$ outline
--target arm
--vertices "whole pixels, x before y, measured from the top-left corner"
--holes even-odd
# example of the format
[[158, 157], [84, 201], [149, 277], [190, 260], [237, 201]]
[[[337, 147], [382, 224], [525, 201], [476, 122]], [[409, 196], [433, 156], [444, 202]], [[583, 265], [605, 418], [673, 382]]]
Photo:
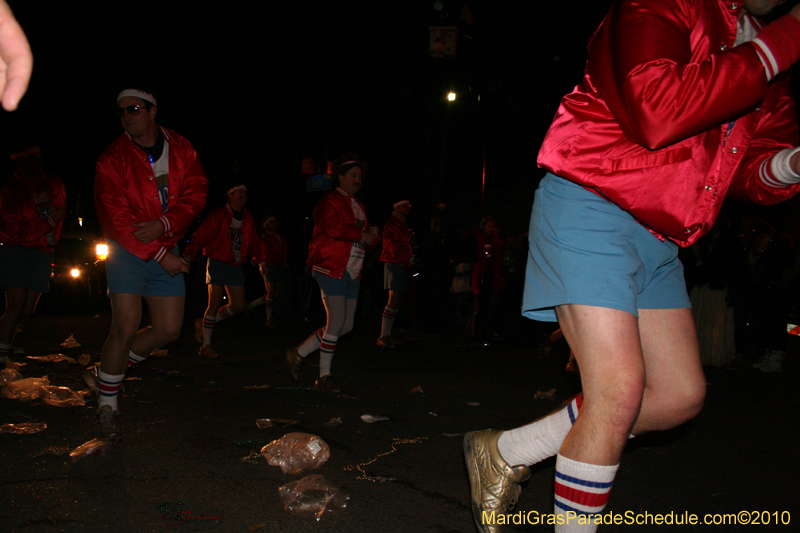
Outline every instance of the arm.
[[5, 231], [11, 243], [33, 243], [37, 241], [43, 236], [53, 231], [54, 226], [49, 219], [40, 218], [38, 211], [30, 197], [30, 190], [22, 186], [10, 186], [3, 191], [4, 200], [0, 202], [3, 206], [2, 215]]
[[[588, 70], [600, 93], [628, 138], [650, 149], [659, 149], [719, 125], [731, 117], [757, 106], [766, 91], [768, 78], [761, 60], [758, 46], [752, 42], [712, 53], [709, 57], [694, 57], [691, 42], [705, 37], [694, 33], [700, 8], [686, 1], [645, 0], [636, 2], [624, 0], [616, 3], [590, 44]], [[790, 18], [787, 28], [800, 41], [800, 21], [788, 14]], [[771, 26], [760, 31], [768, 40]], [[794, 62], [796, 57], [783, 60]]]
[[204, 248], [216, 238], [219, 238], [222, 230], [220, 226], [220, 222], [221, 218], [217, 216], [216, 211], [210, 214], [192, 234], [189, 243], [182, 254], [183, 259], [184, 258], [191, 263], [201, 251]]
[[788, 78], [784, 77], [772, 83], [779, 84], [762, 105], [763, 112], [759, 119], [759, 123], [742, 162], [732, 182], [729, 194], [734, 197], [762, 204], [773, 204], [787, 199], [794, 195], [800, 188], [797, 183], [800, 179], [800, 166], [795, 148], [798, 143], [798, 130], [795, 105]]
[[94, 191], [97, 217], [107, 237], [117, 242], [124, 248], [145, 261], [153, 258], [157, 254], [152, 246], [145, 245], [134, 237], [132, 224], [136, 222], [131, 211], [127, 197], [128, 193], [122, 182], [122, 177], [116, 167], [117, 163], [104, 153], [99, 159], [96, 166], [95, 185]]

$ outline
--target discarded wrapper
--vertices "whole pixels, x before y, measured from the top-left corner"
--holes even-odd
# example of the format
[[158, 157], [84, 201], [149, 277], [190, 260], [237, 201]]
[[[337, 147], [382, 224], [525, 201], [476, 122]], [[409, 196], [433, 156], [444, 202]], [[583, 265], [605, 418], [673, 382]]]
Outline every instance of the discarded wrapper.
[[66, 349], [70, 349], [80, 347], [81, 345], [74, 337], [74, 335], [70, 335], [65, 341], [60, 344], [61, 347]]
[[43, 402], [47, 404], [59, 407], [74, 406], [81, 406], [85, 405], [85, 401], [81, 393], [74, 391], [67, 387], [45, 386], [42, 398]]
[[21, 374], [16, 370], [8, 368], [3, 368], [5, 369], [0, 370], [0, 387], [4, 386], [9, 382], [17, 381], [23, 378]]
[[281, 424], [283, 428], [285, 427], [299, 423], [297, 420], [283, 419], [275, 419], [266, 418], [262, 419], [256, 419], [256, 426], [262, 429], [272, 427], [277, 424]]
[[283, 437], [268, 444], [261, 449], [262, 454], [270, 465], [280, 467], [284, 474], [295, 474], [321, 467], [330, 457], [330, 447], [319, 436], [298, 432], [288, 433]]
[[74, 463], [85, 456], [102, 456], [122, 444], [121, 440], [117, 438], [109, 440], [103, 440], [95, 438], [81, 445], [70, 452], [70, 456]]
[[49, 385], [49, 379], [46, 375], [40, 378], [26, 378], [6, 383], [8, 384], [0, 390], [0, 397], [11, 399], [17, 399], [26, 402], [33, 400], [40, 397], [45, 394], [45, 387]]
[[0, 425], [0, 433], [17, 434], [31, 434], [43, 431], [47, 429], [46, 423], [22, 423], [20, 424], [6, 424]]
[[55, 362], [66, 361], [71, 364], [76, 362], [74, 358], [66, 356], [62, 354], [51, 354], [44, 356], [26, 356], [27, 359], [37, 360], [39, 361], [57, 363]]
[[339, 425], [341, 425], [343, 422], [340, 417], [333, 417], [332, 419], [322, 425], [326, 427], [331, 427]]
[[368, 423], [372, 423], [380, 421], [386, 421], [391, 419], [389, 417], [381, 416], [376, 416], [368, 414], [365, 414], [360, 417], [364, 422]]
[[280, 497], [285, 510], [293, 514], [312, 514], [318, 522], [325, 512], [332, 512], [346, 508], [349, 496], [343, 493], [333, 484], [318, 474], [311, 474], [299, 480], [288, 483], [279, 488]]

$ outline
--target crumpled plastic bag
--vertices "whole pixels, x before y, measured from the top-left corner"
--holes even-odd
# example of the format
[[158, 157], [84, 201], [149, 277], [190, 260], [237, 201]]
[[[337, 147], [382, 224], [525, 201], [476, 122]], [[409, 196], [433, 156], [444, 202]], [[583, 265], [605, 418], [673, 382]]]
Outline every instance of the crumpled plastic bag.
[[103, 456], [110, 451], [120, 446], [122, 442], [119, 438], [108, 440], [103, 440], [95, 438], [81, 445], [70, 452], [73, 463], [84, 457], [89, 456]]
[[330, 447], [319, 437], [308, 433], [294, 432], [287, 434], [283, 437], [268, 444], [261, 449], [262, 454], [270, 465], [280, 467], [284, 474], [296, 474], [317, 468], [324, 464], [330, 457]]
[[42, 422], [40, 423], [27, 423], [13, 424], [9, 423], [0, 425], [0, 433], [13, 434], [31, 434], [43, 431], [47, 429], [47, 424]]
[[311, 474], [299, 480], [288, 483], [279, 488], [280, 498], [285, 510], [293, 514], [313, 514], [318, 522], [326, 511], [331, 512], [345, 509], [350, 496], [341, 492], [339, 488], [318, 474]]
[[44, 362], [50, 362], [54, 363], [62, 361], [66, 361], [69, 363], [73, 364], [76, 362], [74, 358], [60, 354], [51, 354], [44, 356], [26, 356], [27, 360], [28, 359], [36, 360]]
[[63, 348], [68, 349], [80, 347], [81, 345], [74, 337], [74, 335], [70, 335], [64, 342], [60, 343], [60, 346]]
[[49, 385], [49, 379], [46, 375], [40, 378], [26, 378], [7, 383], [0, 391], [0, 396], [4, 398], [13, 399], [18, 399], [22, 401], [27, 402], [40, 397], [45, 394], [45, 387]]
[[42, 398], [43, 402], [47, 404], [59, 407], [74, 406], [81, 406], [85, 405], [85, 401], [83, 395], [78, 392], [74, 391], [67, 387], [45, 386]]
[[4, 386], [10, 382], [17, 381], [24, 378], [22, 376], [16, 369], [5, 368], [0, 371], [0, 387]]

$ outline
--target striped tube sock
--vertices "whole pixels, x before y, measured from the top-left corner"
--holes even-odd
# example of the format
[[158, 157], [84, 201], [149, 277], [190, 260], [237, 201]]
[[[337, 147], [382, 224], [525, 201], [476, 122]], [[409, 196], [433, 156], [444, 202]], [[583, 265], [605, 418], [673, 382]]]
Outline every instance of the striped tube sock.
[[211, 339], [216, 320], [215, 316], [205, 315], [203, 318], [203, 346], [211, 345]]
[[615, 476], [620, 465], [605, 466], [583, 463], [569, 459], [559, 454], [556, 460], [556, 469], [554, 513], [565, 517], [562, 524], [557, 524], [555, 529], [556, 533], [594, 533], [599, 525], [594, 521], [599, 519], [608, 501]]
[[382, 317], [381, 333], [380, 334], [381, 337], [386, 337], [391, 335], [391, 329], [398, 312], [398, 310], [393, 308], [385, 307]]
[[321, 377], [331, 373], [331, 364], [336, 348], [338, 341], [338, 336], [336, 336], [325, 334], [320, 345], [320, 372], [319, 376]]
[[100, 395], [98, 399], [98, 408], [106, 405], [110, 405], [114, 411], [118, 411], [118, 397], [125, 374], [114, 375], [106, 374], [101, 369], [98, 373]]
[[265, 299], [264, 302], [265, 307], [266, 311], [266, 315], [268, 320], [271, 320], [273, 312], [273, 299]]
[[503, 432], [499, 437], [497, 445], [501, 455], [508, 464], [512, 466], [522, 465], [529, 466], [537, 463], [558, 453], [567, 435], [571, 429], [578, 415], [582, 402], [582, 394], [578, 394], [572, 398], [565, 407], [530, 424], [508, 431]]
[[264, 305], [266, 297], [266, 295], [263, 296], [253, 301], [248, 305], [250, 308], [255, 308], [261, 305]]
[[299, 355], [304, 358], [316, 350], [320, 348], [321, 344], [324, 334], [324, 328], [320, 328], [307, 338], [297, 349]]
[[136, 366], [147, 358], [145, 357], [147, 356], [143, 357], [139, 356], [132, 351], [129, 351], [129, 355], [128, 366], [129, 369]]
[[217, 313], [215, 318], [216, 322], [229, 318], [235, 314], [231, 310], [230, 304], [224, 306], [219, 309]]

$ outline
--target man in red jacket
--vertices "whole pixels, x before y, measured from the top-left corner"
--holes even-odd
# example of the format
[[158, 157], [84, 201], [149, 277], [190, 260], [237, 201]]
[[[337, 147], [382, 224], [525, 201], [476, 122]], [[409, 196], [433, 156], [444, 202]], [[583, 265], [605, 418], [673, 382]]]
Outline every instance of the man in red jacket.
[[[203, 318], [195, 320], [195, 338], [201, 345], [198, 356], [211, 359], [218, 357], [218, 353], [211, 345], [213, 330], [217, 323], [239, 313], [245, 309], [245, 275], [241, 264], [251, 258], [258, 264], [260, 271], [264, 272], [266, 257], [263, 244], [258, 235], [253, 216], [245, 207], [247, 200], [247, 188], [243, 183], [237, 183], [227, 191], [228, 201], [225, 205], [212, 211], [194, 233], [183, 254], [183, 258], [190, 262], [202, 251], [207, 258], [206, 281], [208, 288], [208, 305]], [[222, 301], [226, 292], [228, 297], [228, 303], [223, 306]]]
[[[141, 362], [154, 351], [178, 338], [183, 320], [185, 286], [182, 274], [188, 271], [189, 263], [179, 255], [178, 244], [189, 225], [204, 208], [209, 184], [195, 151], [187, 139], [156, 124], [157, 103], [153, 95], [137, 89], [126, 89], [117, 96], [118, 113], [124, 132], [101, 154], [96, 165], [95, 194], [96, 213], [110, 247], [106, 264], [109, 296], [112, 303], [112, 323], [110, 333], [102, 352], [98, 375], [85, 374], [86, 381], [99, 396], [96, 420], [107, 433], [113, 431], [118, 413], [118, 395], [127, 368]], [[152, 325], [137, 332], [142, 316], [142, 298], [147, 299]]]
[[558, 321], [580, 367], [583, 392], [558, 411], [531, 424], [510, 431], [488, 430], [466, 434], [464, 444], [475, 521], [482, 532], [501, 531], [499, 518], [520, 496], [519, 483], [530, 475], [529, 466], [557, 454], [553, 524], [556, 532], [594, 532], [608, 499], [622, 452], [631, 435], [672, 428], [694, 417], [702, 407], [706, 390], [692, 315], [677, 247], [690, 245], [710, 229], [727, 194], [768, 205], [789, 198], [800, 190], [800, 154], [795, 107], [785, 71], [800, 58], [800, 6], [766, 26], [756, 17], [765, 15], [785, 0], [619, 0], [590, 40], [584, 80], [563, 100], [541, 148], [537, 163], [548, 171], [534, 197], [523, 313], [532, 319]]
[[409, 289], [411, 268], [416, 262], [417, 245], [413, 229], [408, 225], [407, 218], [411, 210], [411, 204], [409, 200], [402, 200], [394, 203], [394, 210], [383, 228], [382, 237], [383, 248], [379, 259], [384, 263], [384, 289], [389, 291], [389, 300], [383, 312], [380, 335], [377, 341], [377, 346], [391, 348], [395, 347], [395, 341], [392, 337], [392, 327], [402, 304]]
[[66, 198], [64, 185], [57, 176], [42, 169], [40, 164], [41, 152], [39, 146], [31, 146], [11, 155], [16, 170], [9, 183], [0, 194], [0, 263], [0, 286], [5, 289], [6, 309], [0, 321], [0, 366], [5, 364], [18, 325], [33, 314], [41, 294], [48, 293], [55, 247], [61, 235], [66, 211], [65, 206]]

